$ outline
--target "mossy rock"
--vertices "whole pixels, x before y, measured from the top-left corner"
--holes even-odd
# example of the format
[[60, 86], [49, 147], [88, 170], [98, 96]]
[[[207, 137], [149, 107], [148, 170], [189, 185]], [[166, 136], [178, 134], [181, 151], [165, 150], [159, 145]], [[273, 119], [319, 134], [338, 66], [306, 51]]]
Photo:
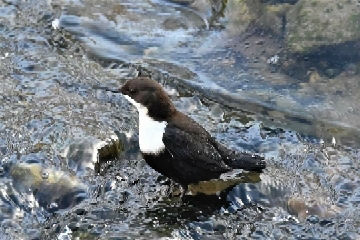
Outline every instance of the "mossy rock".
[[240, 34], [246, 31], [261, 15], [263, 5], [260, 0], [237, 0], [233, 1], [229, 1], [227, 5], [226, 16], [228, 19], [229, 23], [227, 27], [229, 31], [236, 34]]
[[106, 161], [117, 158], [124, 149], [124, 145], [123, 142], [118, 139], [114, 140], [113, 138], [112, 140], [108, 141], [105, 145], [98, 150], [99, 161], [101, 162]]
[[291, 4], [279, 4], [275, 5], [264, 3], [260, 0], [238, 0], [236, 1], [229, 1], [227, 8], [227, 16], [229, 23], [227, 27], [230, 32], [237, 34], [241, 34], [248, 30], [259, 29], [274, 33], [275, 35], [282, 36], [283, 34], [283, 18], [287, 12], [291, 8]]
[[290, 53], [305, 54], [310, 54], [322, 47], [334, 45], [345, 44], [349, 42], [355, 42], [360, 40], [360, 11], [356, 0], [299, 0], [287, 14], [286, 36], [285, 39], [287, 47]]

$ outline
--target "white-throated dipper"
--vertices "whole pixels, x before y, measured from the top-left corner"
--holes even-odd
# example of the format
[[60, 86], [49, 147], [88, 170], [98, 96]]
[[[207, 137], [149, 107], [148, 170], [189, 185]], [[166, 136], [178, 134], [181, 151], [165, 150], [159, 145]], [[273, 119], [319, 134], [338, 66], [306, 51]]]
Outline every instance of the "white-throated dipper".
[[228, 149], [219, 143], [201, 126], [191, 118], [177, 110], [161, 85], [154, 80], [146, 77], [139, 77], [127, 81], [121, 88], [120, 91], [125, 97], [129, 101], [136, 107], [139, 113], [139, 146], [144, 159], [152, 168], [167, 177], [180, 184], [183, 189], [182, 195], [187, 191], [188, 184], [219, 178], [222, 173], [228, 172], [234, 169], [242, 169], [250, 171], [261, 171], [266, 167], [266, 163], [263, 157], [246, 153], [237, 153]]

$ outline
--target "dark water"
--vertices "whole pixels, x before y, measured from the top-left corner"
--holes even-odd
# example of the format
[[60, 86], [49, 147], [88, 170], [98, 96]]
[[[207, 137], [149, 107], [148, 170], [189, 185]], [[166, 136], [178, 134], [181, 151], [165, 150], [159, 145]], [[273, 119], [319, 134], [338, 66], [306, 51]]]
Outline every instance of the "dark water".
[[[351, 89], [348, 96], [338, 96], [320, 89], [307, 92], [301, 91], [299, 83], [285, 76], [281, 83], [248, 67], [245, 57], [238, 55], [226, 44], [227, 36], [224, 21], [209, 7], [195, 10], [183, 4], [171, 4], [165, 1], [140, 1], [1, 1], [0, 6], [0, 134], [1, 178], [0, 205], [1, 239], [279, 239], [359, 239], [359, 225], [358, 120], [356, 98], [351, 94], [358, 89]], [[115, 87], [139, 73], [152, 76], [165, 86], [178, 108], [202, 124], [220, 141], [234, 149], [262, 153], [268, 160], [269, 168], [262, 175], [235, 172], [216, 180], [189, 187], [193, 194], [186, 196], [182, 205], [175, 196], [169, 198], [165, 195], [169, 182], [147, 166], [139, 155], [136, 139], [137, 113], [121, 96], [104, 91], [104, 87]], [[98, 149], [116, 141], [116, 159], [110, 154], [106, 161], [98, 162]]]

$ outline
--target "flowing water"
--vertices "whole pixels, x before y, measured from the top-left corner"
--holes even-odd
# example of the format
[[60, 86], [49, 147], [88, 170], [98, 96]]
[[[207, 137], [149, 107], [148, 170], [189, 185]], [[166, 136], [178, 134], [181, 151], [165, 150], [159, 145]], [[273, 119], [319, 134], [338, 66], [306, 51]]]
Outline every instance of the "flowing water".
[[[184, 3], [177, 4], [159, 0], [115, 1], [14, 1], [0, 1], [0, 161], [0, 233], [1, 239], [270, 239], [359, 239], [359, 208], [360, 197], [359, 164], [357, 82], [347, 79], [347, 93], [337, 94], [346, 86], [329, 81], [328, 88], [302, 88], [301, 83], [289, 77], [274, 75], [249, 67], [247, 59], [230, 47], [233, 36], [228, 35], [226, 14], [233, 1], [218, 1], [193, 8]], [[117, 87], [139, 73], [143, 75], [150, 75], [163, 84], [178, 108], [199, 122], [224, 144], [239, 151], [248, 151], [264, 155], [268, 162], [268, 169], [262, 174], [233, 172], [220, 179], [189, 186], [191, 193], [180, 203], [175, 195], [169, 197], [165, 194], [170, 182], [147, 166], [140, 156], [137, 144], [137, 113], [122, 96], [103, 90]]]

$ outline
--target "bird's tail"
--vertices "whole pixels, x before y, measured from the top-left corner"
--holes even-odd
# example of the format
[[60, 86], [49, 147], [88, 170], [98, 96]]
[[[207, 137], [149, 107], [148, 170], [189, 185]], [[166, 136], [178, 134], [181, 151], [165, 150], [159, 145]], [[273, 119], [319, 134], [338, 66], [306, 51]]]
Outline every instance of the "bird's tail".
[[253, 171], [262, 172], [262, 170], [266, 168], [266, 162], [264, 158], [264, 157], [258, 155], [254, 155], [247, 153], [238, 153], [232, 152], [225, 160], [226, 164], [234, 169], [243, 169], [249, 171]]

